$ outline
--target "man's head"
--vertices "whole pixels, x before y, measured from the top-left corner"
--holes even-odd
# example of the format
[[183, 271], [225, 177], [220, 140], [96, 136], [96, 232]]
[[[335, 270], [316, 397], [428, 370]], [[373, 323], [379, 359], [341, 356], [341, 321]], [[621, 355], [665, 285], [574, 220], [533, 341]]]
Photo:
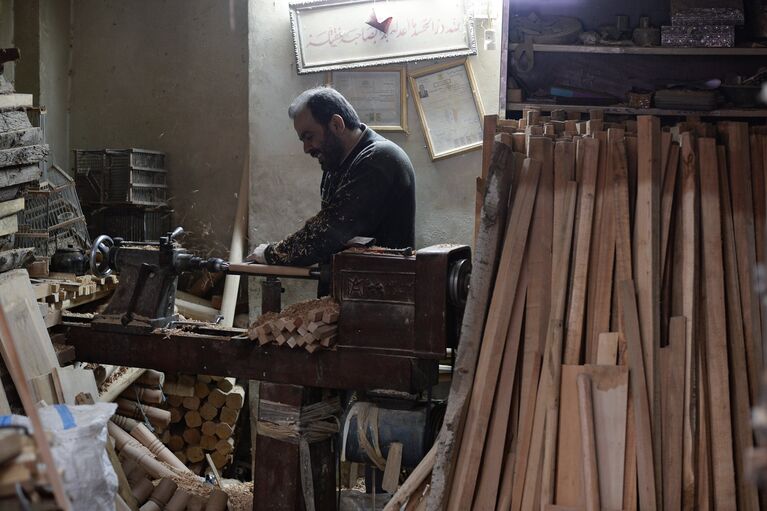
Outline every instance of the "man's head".
[[299, 95], [291, 104], [288, 111], [289, 116], [294, 122], [294, 126], [299, 138], [303, 142], [304, 152], [318, 159], [323, 170], [335, 170], [341, 164], [344, 157], [355, 145], [361, 128], [360, 120], [357, 114], [349, 102], [336, 90], [326, 87], [318, 87], [306, 91]]

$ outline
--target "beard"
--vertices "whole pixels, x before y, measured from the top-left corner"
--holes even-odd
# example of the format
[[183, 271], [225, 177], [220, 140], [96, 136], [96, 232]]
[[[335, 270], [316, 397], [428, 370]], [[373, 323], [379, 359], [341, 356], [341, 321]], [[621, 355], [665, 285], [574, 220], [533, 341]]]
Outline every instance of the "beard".
[[327, 129], [323, 129], [324, 140], [319, 150], [311, 153], [311, 156], [317, 158], [323, 171], [330, 172], [337, 170], [341, 166], [344, 150], [340, 139]]

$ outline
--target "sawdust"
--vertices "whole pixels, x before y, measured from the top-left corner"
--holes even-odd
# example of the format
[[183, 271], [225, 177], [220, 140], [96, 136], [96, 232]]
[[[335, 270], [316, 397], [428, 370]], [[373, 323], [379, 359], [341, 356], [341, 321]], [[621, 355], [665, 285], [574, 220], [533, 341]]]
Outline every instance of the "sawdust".
[[250, 327], [250, 329], [256, 328], [266, 323], [276, 319], [287, 318], [299, 318], [316, 309], [321, 308], [327, 309], [333, 311], [339, 311], [339, 304], [330, 297], [323, 297], [323, 298], [300, 302], [291, 305], [287, 307], [280, 313], [268, 312], [260, 316]]
[[128, 367], [119, 367], [105, 380], [99, 388], [100, 393], [104, 394], [109, 387], [123, 375], [128, 371]]
[[[223, 482], [223, 489], [229, 496], [229, 504], [228, 509], [231, 511], [251, 511], [253, 504], [252, 505], [253, 482], [243, 482], [231, 479], [225, 479]], [[207, 499], [215, 487], [209, 484], [201, 482], [198, 476], [187, 474], [178, 474], [172, 477], [177, 486], [192, 494]]]

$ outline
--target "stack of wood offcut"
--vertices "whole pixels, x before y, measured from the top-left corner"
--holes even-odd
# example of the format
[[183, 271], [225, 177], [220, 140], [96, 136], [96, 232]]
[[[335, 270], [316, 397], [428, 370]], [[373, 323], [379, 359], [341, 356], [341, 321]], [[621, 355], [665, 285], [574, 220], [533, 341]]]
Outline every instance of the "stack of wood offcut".
[[39, 180], [41, 174], [40, 163], [48, 153], [48, 145], [44, 144], [41, 128], [33, 127], [25, 110], [33, 106], [33, 95], [15, 93], [13, 85], [4, 78], [0, 69], [0, 251], [13, 245], [8, 238], [18, 231], [18, 222], [17, 213], [24, 209], [24, 198], [18, 197], [20, 185]]
[[765, 202], [767, 129], [738, 122], [703, 123], [697, 118], [662, 128], [659, 119], [648, 115], [620, 123], [607, 123], [596, 112], [590, 121], [554, 120], [530, 110], [521, 121], [501, 121], [494, 144], [494, 119], [486, 119], [488, 169], [470, 292], [444, 425], [432, 452], [400, 489], [390, 506], [400, 505], [414, 495], [430, 509], [579, 509], [600, 510], [759, 509], [759, 492], [744, 472], [744, 455], [755, 444], [749, 409], [757, 402], [762, 362], [763, 317], [755, 284], [758, 266], [767, 260], [767, 206]]
[[170, 428], [167, 435], [162, 436], [163, 442], [178, 458], [191, 467], [192, 471], [198, 474], [205, 469], [205, 456], [209, 454], [216, 468], [221, 469], [232, 461], [235, 443], [234, 432], [240, 412], [245, 402], [245, 389], [237, 384], [234, 378], [179, 374], [165, 382], [163, 390], [166, 395], [165, 407], [170, 415]]
[[48, 484], [46, 474], [40, 470], [41, 461], [31, 437], [9, 430], [0, 435], [0, 508], [6, 509], [13, 509], [17, 507], [17, 486], [21, 488], [32, 501], [53, 507], [55, 504], [48, 494]]
[[305, 349], [311, 353], [320, 348], [330, 348], [336, 343], [338, 328], [339, 304], [330, 298], [324, 298], [291, 305], [279, 314], [273, 313], [267, 313], [261, 316], [249, 329], [249, 338], [258, 341], [260, 345], [272, 343]]

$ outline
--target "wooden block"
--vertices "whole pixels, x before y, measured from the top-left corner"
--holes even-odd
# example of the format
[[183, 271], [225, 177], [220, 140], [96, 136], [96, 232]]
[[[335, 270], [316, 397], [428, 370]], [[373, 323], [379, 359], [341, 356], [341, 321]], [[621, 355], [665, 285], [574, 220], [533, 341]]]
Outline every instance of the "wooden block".
[[212, 421], [218, 414], [218, 409], [210, 403], [206, 402], [200, 406], [199, 411], [201, 418], [205, 421]]
[[228, 408], [234, 409], [238, 410], [241, 409], [244, 403], [245, 391], [243, 387], [237, 384], [226, 397], [225, 404]]
[[170, 395], [166, 395], [166, 401], [169, 406], [174, 407], [182, 407], [183, 400], [183, 396]]
[[185, 397], [182, 402], [182, 406], [188, 410], [196, 410], [200, 408], [201, 399], [195, 396], [191, 396], [189, 397]]
[[337, 323], [339, 316], [339, 311], [335, 310], [325, 310], [322, 317], [322, 321], [327, 324]]
[[577, 391], [577, 377], [582, 374], [589, 375], [592, 381], [595, 437], [599, 474], [599, 491], [603, 509], [622, 509], [624, 459], [626, 435], [628, 389], [628, 368], [621, 366], [608, 366], [594, 365], [576, 366], [562, 365], [558, 444], [557, 455], [556, 505], [580, 507], [583, 498], [583, 481], [581, 437], [577, 426], [579, 418]]
[[202, 420], [200, 415], [197, 410], [190, 410], [185, 413], [184, 417], [184, 421], [186, 425], [190, 428], [199, 428], [202, 424]]
[[233, 378], [222, 378], [216, 382], [216, 386], [224, 392], [228, 392], [232, 390], [234, 386], [236, 380]]
[[24, 197], [19, 198], [10, 200], [2, 202], [0, 202], [0, 217], [6, 217], [14, 214], [24, 209]]
[[613, 365], [617, 364], [620, 333], [614, 332], [600, 333], [599, 336], [597, 358], [596, 365]]
[[226, 439], [232, 436], [233, 432], [233, 426], [224, 422], [216, 423], [216, 428], [215, 432], [216, 436], [220, 439]]
[[185, 430], [182, 435], [184, 442], [189, 445], [196, 445], [200, 444], [200, 441], [202, 437], [201, 430], [200, 428], [191, 428]]
[[125, 390], [121, 395], [122, 397], [139, 401], [139, 402], [156, 405], [162, 404], [164, 399], [163, 392], [158, 389], [154, 389], [132, 385]]
[[177, 376], [176, 383], [193, 388], [196, 382], [196, 376], [188, 374], [178, 374]]
[[215, 446], [215, 451], [225, 456], [231, 454], [234, 450], [234, 439], [231, 437], [224, 439], [216, 439], [218, 440]]
[[386, 461], [386, 465], [382, 482], [382, 488], [391, 494], [395, 493], [399, 485], [399, 478], [401, 469], [402, 455], [402, 444], [398, 442], [390, 443]]
[[223, 407], [226, 402], [227, 393], [223, 391], [218, 388], [213, 388], [211, 392], [208, 397], [208, 402], [217, 408]]
[[236, 423], [239, 412], [239, 410], [234, 409], [224, 406], [221, 410], [219, 419], [220, 421], [229, 425], [233, 427]]
[[183, 418], [184, 411], [181, 409], [177, 407], [170, 407], [169, 410], [171, 414], [170, 424], [174, 424], [179, 423]]
[[203, 434], [208, 435], [215, 435], [216, 431], [217, 423], [211, 420], [203, 422], [203, 423], [201, 427], [201, 430]]
[[663, 488], [664, 509], [681, 509], [682, 501], [682, 446], [683, 416], [682, 412], [684, 399], [684, 373], [680, 369], [684, 366], [686, 327], [686, 319], [682, 317], [675, 317], [670, 320], [669, 345], [660, 350], [660, 363], [661, 383], [664, 390], [661, 394], [662, 402], [662, 419], [663, 430], [662, 434]]
[[204, 382], [198, 381], [194, 387], [194, 396], [200, 399], [205, 399], [210, 393], [210, 388], [208, 384]]
[[166, 445], [169, 449], [175, 453], [182, 450], [185, 444], [185, 441], [182, 435], [171, 434], [171, 435]]
[[[213, 452], [211, 455], [213, 462], [217, 469], [221, 469], [229, 463], [232, 459], [231, 455], [223, 455], [217, 452]], [[225, 506], [219, 509], [226, 509]], [[225, 493], [221, 492], [225, 497]]]
[[203, 449], [198, 445], [194, 445], [186, 448], [185, 452], [188, 462], [193, 463], [197, 463], [203, 460], [205, 457]]
[[76, 396], [84, 391], [92, 396], [98, 396], [98, 390], [92, 370], [88, 369], [76, 368], [69, 366], [63, 368], [53, 367], [53, 380], [56, 387], [57, 393], [61, 397], [61, 402], [73, 405], [77, 404], [76, 400]]
[[585, 510], [590, 511], [601, 511], [601, 507], [595, 434], [593, 403], [590, 376], [581, 373], [577, 378], [579, 413], [583, 476], [583, 489], [585, 497]]
[[139, 377], [135, 381], [140, 384], [153, 387], [162, 386], [165, 380], [164, 373], [149, 369], [147, 370], [141, 370], [143, 371]]
[[219, 439], [217, 437], [209, 435], [202, 435], [200, 442], [200, 446], [203, 450], [207, 451], [211, 451], [215, 450], [217, 443]]

